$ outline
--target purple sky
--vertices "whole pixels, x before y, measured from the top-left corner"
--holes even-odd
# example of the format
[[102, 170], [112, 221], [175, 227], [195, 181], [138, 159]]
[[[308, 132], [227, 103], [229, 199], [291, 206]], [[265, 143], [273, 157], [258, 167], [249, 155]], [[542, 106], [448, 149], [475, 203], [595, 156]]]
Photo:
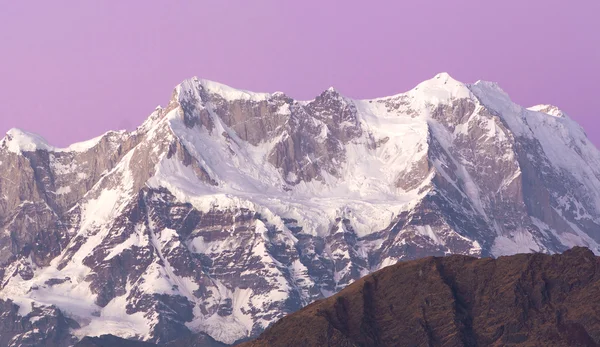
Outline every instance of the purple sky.
[[548, 102], [559, 106], [582, 125], [595, 143], [600, 146], [599, 112], [600, 84], [600, 0], [514, 0], [492, 1], [473, 0], [363, 1], [263, 1], [259, 0], [195, 1], [53, 1], [2, 1], [0, 7], [0, 133], [16, 127], [42, 134], [51, 143], [59, 146], [96, 136], [110, 129], [133, 128], [141, 123], [158, 104], [165, 105], [175, 85], [185, 78], [196, 76], [255, 91], [282, 91], [295, 98], [310, 99], [331, 85], [349, 97], [362, 98], [391, 95], [410, 89], [418, 83], [444, 70], [465, 83], [483, 79], [499, 82], [515, 101], [526, 106]]

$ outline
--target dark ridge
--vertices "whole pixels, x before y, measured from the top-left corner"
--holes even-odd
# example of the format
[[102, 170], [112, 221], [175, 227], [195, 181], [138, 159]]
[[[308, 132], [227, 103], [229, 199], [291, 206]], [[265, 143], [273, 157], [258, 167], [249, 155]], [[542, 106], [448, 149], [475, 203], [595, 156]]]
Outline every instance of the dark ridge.
[[430, 257], [414, 261], [402, 262], [364, 277], [332, 297], [318, 301], [276, 322], [255, 340], [243, 343], [242, 347], [275, 346], [591, 346], [600, 346], [600, 259], [586, 248], [576, 247], [561, 254], [554, 255], [536, 254], [522, 254], [495, 259], [487, 258], [480, 259], [464, 256]]

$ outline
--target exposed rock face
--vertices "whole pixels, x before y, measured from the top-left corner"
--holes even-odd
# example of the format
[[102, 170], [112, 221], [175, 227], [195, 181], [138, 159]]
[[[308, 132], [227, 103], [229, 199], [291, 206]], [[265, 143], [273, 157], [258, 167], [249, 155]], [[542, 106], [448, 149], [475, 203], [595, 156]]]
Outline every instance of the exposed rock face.
[[153, 343], [140, 341], [130, 340], [120, 338], [113, 335], [103, 335], [98, 337], [85, 337], [74, 346], [77, 347], [157, 347], [157, 345]]
[[[52, 147], [34, 134], [12, 129], [0, 143], [0, 299], [19, 307], [8, 319], [11, 324], [26, 317], [31, 306], [66, 316], [78, 324], [62, 324], [64, 340], [108, 334], [161, 344], [202, 332], [221, 342], [230, 343], [258, 334], [276, 320], [318, 299], [328, 297], [359, 278], [397, 261], [452, 253], [476, 256], [495, 256], [532, 251], [556, 254], [578, 244], [600, 252], [600, 155], [579, 126], [557, 109], [545, 105], [528, 110], [516, 105], [495, 85], [486, 81], [465, 85], [442, 73], [405, 94], [371, 100], [351, 100], [330, 89], [310, 101], [295, 101], [282, 93], [260, 94], [236, 90], [213, 82], [191, 79], [178, 86], [166, 108], [159, 108], [134, 132], [110, 132], [93, 140], [61, 149]], [[33, 325], [22, 332], [33, 334]]]
[[266, 330], [258, 339], [241, 345], [245, 347], [257, 346], [508, 346], [597, 346], [600, 342], [600, 304], [595, 299], [600, 293], [600, 259], [586, 248], [575, 248], [560, 255], [522, 254], [494, 259], [480, 259], [456, 255], [440, 258], [429, 257], [421, 260], [404, 262], [388, 267], [359, 280], [332, 297], [318, 301], [301, 310], [282, 319]]
[[41, 307], [33, 306], [27, 314], [23, 314], [19, 307], [9, 300], [0, 300], [0, 320], [2, 323], [0, 326], [0, 345], [9, 347], [28, 346], [41, 346], [58, 347], [71, 345], [77, 341], [70, 333], [71, 328], [75, 329], [79, 327], [78, 323], [71, 319], [64, 316], [61, 311], [54, 306], [47, 306]]
[[165, 344], [158, 345], [154, 343], [124, 339], [113, 335], [104, 335], [97, 337], [85, 337], [74, 346], [77, 347], [224, 347], [228, 345], [216, 341], [209, 336], [201, 333], [186, 338], [175, 340]]
[[229, 346], [215, 340], [206, 334], [201, 333], [181, 339], [178, 339], [167, 343], [161, 346], [166, 347], [222, 347]]

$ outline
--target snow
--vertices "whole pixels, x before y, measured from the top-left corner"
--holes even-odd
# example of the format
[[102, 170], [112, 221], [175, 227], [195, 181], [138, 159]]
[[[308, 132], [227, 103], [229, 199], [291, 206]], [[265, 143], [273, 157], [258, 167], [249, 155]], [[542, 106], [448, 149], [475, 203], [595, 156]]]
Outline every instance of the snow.
[[55, 149], [55, 151], [70, 152], [84, 152], [94, 147], [99, 144], [99, 142], [109, 133], [104, 133], [106, 134], [101, 135], [89, 140], [75, 143], [70, 145], [66, 148]]
[[111, 301], [103, 308], [97, 308], [96, 312], [100, 314], [99, 316], [89, 316], [88, 324], [80, 328], [73, 331], [78, 337], [82, 338], [85, 336], [98, 336], [106, 334], [110, 334], [126, 338], [149, 338], [149, 331], [152, 321], [145, 317], [143, 312], [128, 314], [124, 311], [127, 304], [127, 294], [115, 298]]
[[250, 288], [241, 289], [237, 288], [233, 291], [227, 289], [224, 285], [217, 281], [219, 291], [217, 295], [223, 298], [231, 298], [232, 302], [232, 315], [223, 317], [215, 314], [205, 318], [196, 306], [194, 315], [201, 318], [185, 324], [193, 331], [204, 331], [215, 339], [224, 343], [231, 344], [248, 335], [252, 329], [254, 324], [250, 311], [249, 302], [254, 293]]
[[8, 150], [14, 153], [20, 153], [23, 151], [35, 151], [39, 149], [42, 150], [51, 150], [52, 147], [48, 145], [45, 139], [39, 135], [24, 131], [25, 130], [14, 128], [9, 130], [6, 134], [6, 136], [3, 140], [7, 143]]
[[491, 250], [491, 253], [496, 257], [524, 253], [539, 252], [541, 249], [537, 241], [533, 237], [531, 233], [525, 230], [520, 229], [512, 234], [504, 235], [498, 235], [495, 240]]
[[12, 128], [6, 133], [6, 137], [1, 141], [6, 144], [9, 151], [18, 154], [24, 152], [43, 150], [51, 152], [84, 152], [96, 146], [106, 134], [104, 134], [93, 139], [86, 141], [75, 143], [65, 148], [59, 148], [49, 145], [43, 137], [39, 135], [16, 128]]
[[82, 222], [81, 229], [84, 230], [94, 225], [99, 225], [109, 220], [113, 216], [120, 194], [119, 190], [115, 189], [109, 190], [102, 190], [99, 197], [95, 199], [90, 199], [82, 208]]
[[[206, 331], [217, 340], [227, 343], [232, 343], [239, 339], [244, 337], [257, 325], [265, 327], [272, 321], [260, 318], [261, 314], [268, 311], [272, 304], [277, 303], [282, 304], [288, 297], [292, 286], [283, 275], [285, 269], [283, 265], [273, 258], [267, 250], [266, 246], [270, 241], [267, 235], [267, 227], [262, 221], [256, 221], [256, 231], [249, 247], [252, 253], [248, 255], [248, 259], [260, 259], [260, 266], [254, 265], [251, 270], [247, 268], [241, 272], [239, 276], [258, 275], [269, 283], [273, 289], [268, 292], [256, 292], [251, 288], [230, 288], [215, 278], [213, 282], [217, 285], [217, 291], [212, 298], [216, 305], [226, 299], [230, 299], [232, 304], [232, 312], [230, 316], [222, 317], [215, 313], [204, 314], [197, 309], [195, 314], [196, 319], [186, 325], [194, 331]], [[200, 237], [195, 238], [191, 243], [195, 251], [200, 252], [211, 258], [216, 257], [240, 246], [239, 241], [234, 233], [228, 238], [220, 242], [207, 243]], [[309, 281], [306, 268], [297, 260], [289, 270], [299, 277]], [[288, 247], [294, 247], [293, 243], [289, 243]], [[245, 266], [243, 262], [238, 266]]]
[[[128, 296], [134, 288], [146, 294], [157, 293], [184, 296], [194, 304], [194, 319], [186, 325], [193, 331], [204, 331], [220, 341], [232, 343], [257, 327], [269, 325], [272, 321], [258, 316], [255, 312], [266, 312], [270, 305], [285, 301], [299, 283], [312, 281], [305, 266], [297, 259], [287, 266], [273, 258], [267, 250], [270, 241], [264, 220], [281, 231], [280, 243], [293, 249], [298, 241], [283, 223], [283, 217], [296, 219], [306, 234], [326, 237], [337, 222], [338, 232], [347, 232], [346, 225], [335, 219], [348, 219], [358, 239], [386, 229], [400, 212], [409, 211], [428, 194], [434, 194], [432, 180], [442, 178], [459, 191], [476, 214], [484, 218], [497, 233], [490, 252], [495, 256], [545, 250], [536, 234], [524, 226], [508, 233], [487, 214], [489, 208], [485, 188], [480, 187], [472, 170], [477, 164], [455, 155], [454, 143], [458, 137], [467, 134], [476, 126], [483, 130], [481, 141], [512, 149], [514, 138], [502, 127], [507, 126], [515, 136], [537, 140], [554, 168], [574, 177], [592, 197], [592, 204], [600, 212], [600, 155], [579, 126], [554, 107], [545, 105], [525, 109], [517, 105], [494, 83], [480, 81], [473, 84], [462, 84], [443, 72], [407, 92], [389, 97], [369, 100], [342, 99], [355, 110], [364, 135], [344, 144], [345, 157], [333, 160], [339, 175], [334, 176], [322, 171], [322, 178], [291, 185], [298, 178], [293, 172], [285, 176], [268, 161], [268, 154], [276, 144], [291, 135], [286, 131], [255, 146], [244, 141], [220, 119], [211, 105], [200, 98], [201, 89], [229, 101], [272, 101], [273, 95], [239, 90], [214, 82], [194, 78], [183, 82], [177, 89], [178, 97], [190, 91], [198, 100], [198, 106], [207, 111], [214, 124], [212, 133], [200, 126], [189, 128], [183, 123], [181, 110], [175, 107], [165, 114], [159, 108], [135, 133], [142, 141], [112, 171], [103, 173], [103, 177], [77, 205], [82, 211], [80, 225], [69, 232], [86, 240], [74, 254], [64, 252], [46, 268], [36, 269], [34, 279], [25, 281], [19, 275], [9, 279], [0, 296], [14, 299], [22, 316], [29, 313], [32, 305], [56, 305], [83, 325], [77, 332], [78, 336], [110, 333], [127, 337], [146, 337], [156, 317], [142, 313], [128, 315], [125, 311]], [[232, 315], [224, 317], [201, 311], [199, 299], [193, 294], [200, 286], [191, 278], [179, 276], [169, 262], [169, 255], [180, 247], [213, 258], [238, 246], [241, 241], [233, 233], [223, 241], [212, 241], [199, 235], [182, 244], [175, 230], [151, 223], [137, 227], [124, 241], [106, 251], [105, 262], [130, 248], [151, 246], [158, 256], [136, 282], [127, 284], [127, 293], [114, 299], [104, 308], [97, 306], [86, 278], [91, 272], [82, 261], [109, 237], [113, 221], [138, 192], [132, 188], [145, 185], [150, 188], [167, 188], [179, 202], [187, 202], [199, 211], [248, 209], [261, 214], [262, 220], [256, 221], [250, 256], [258, 258], [263, 266], [258, 272], [274, 289], [269, 293], [256, 293], [250, 288], [230, 288], [213, 277], [206, 281], [214, 295], [206, 301], [215, 306], [227, 299], [232, 299]], [[577, 198], [577, 191], [556, 200], [559, 205], [555, 210], [572, 230], [553, 230], [538, 219], [531, 219], [544, 236], [553, 235], [565, 246], [587, 245], [600, 252], [598, 244], [564, 216], [560, 209], [570, 204], [577, 208], [575, 219], [592, 219], [593, 212]], [[51, 151], [84, 151], [95, 146], [103, 136], [59, 150], [51, 146], [41, 137], [14, 128], [2, 142], [15, 153], [40, 149]], [[448, 239], [465, 241], [470, 247], [467, 254], [478, 255], [482, 253], [482, 243], [447, 225], [441, 227], [424, 224], [401, 230], [419, 235], [445, 250]], [[448, 104], [459, 98], [469, 99], [476, 107], [467, 120], [451, 129], [432, 117], [434, 106]], [[449, 157], [432, 159], [416, 187], [405, 190], [397, 186], [400, 174], [410, 174], [421, 160], [427, 160], [434, 138]], [[367, 260], [371, 249], [381, 247], [382, 240], [368, 241], [360, 240], [354, 249], [325, 247], [331, 258], [346, 259], [353, 254]], [[149, 146], [150, 179], [136, 183], [134, 152]], [[515, 166], [499, 183], [497, 195], [522, 176], [512, 150], [502, 160]], [[174, 142], [189, 152], [194, 161], [187, 166], [176, 156], [168, 157], [165, 148]], [[51, 164], [57, 175], [78, 171], [74, 163], [61, 161], [51, 155]], [[281, 104], [275, 112], [290, 116], [295, 109], [312, 101]], [[313, 119], [314, 125], [322, 127], [316, 141], [325, 141], [330, 134], [323, 121]], [[70, 277], [70, 281], [52, 286], [43, 284], [49, 279]], [[210, 185], [198, 175], [199, 170], [204, 170], [217, 185]], [[400, 259], [389, 257], [373, 268], [394, 264]], [[71, 193], [71, 186], [56, 187], [56, 195]], [[349, 271], [348, 267], [334, 273], [337, 282]], [[257, 273], [255, 268], [242, 270], [241, 276]], [[68, 259], [67, 267], [59, 271], [57, 264]], [[79, 180], [87, 177], [85, 173], [77, 172]], [[397, 243], [407, 243], [400, 233]], [[287, 271], [292, 275], [289, 282], [284, 275]], [[309, 157], [308, 161], [318, 161], [322, 158]], [[324, 296], [334, 294], [323, 289]], [[488, 117], [485, 108], [495, 115]]]
[[130, 235], [128, 239], [114, 247], [105, 258], [105, 261], [109, 260], [123, 252], [124, 250], [131, 249], [132, 246], [141, 246], [144, 242], [145, 236], [144, 238], [143, 231], [136, 225], [135, 232]]
[[[282, 192], [279, 187], [286, 185], [284, 178], [266, 162], [265, 155], [278, 139], [255, 146], [247, 145], [211, 111], [216, 126], [215, 133], [227, 133], [233, 141], [213, 137], [204, 130], [187, 129], [182, 123], [176, 109], [168, 116], [173, 132], [212, 177], [219, 183], [219, 187], [209, 187], [198, 179], [191, 169], [175, 161], [162, 160], [157, 170], [157, 175], [149, 181], [151, 187], [165, 187], [176, 193], [178, 199], [193, 202], [198, 209], [207, 210], [216, 207], [233, 207], [237, 204], [257, 210], [268, 210], [275, 214], [289, 216], [303, 221], [305, 231], [324, 236], [329, 230], [331, 220], [339, 216], [339, 211], [346, 209], [357, 211], [352, 221], [358, 236], [363, 236], [385, 227], [391, 216], [407, 209], [425, 193], [417, 194], [434, 176], [433, 172], [421, 185], [408, 193], [394, 187], [398, 172], [411, 171], [411, 165], [427, 154], [429, 130], [433, 133], [447, 153], [451, 152], [452, 143], [458, 134], [465, 131], [470, 121], [479, 121], [486, 130], [489, 140], [502, 143], [510, 140], [494, 118], [485, 118], [478, 115], [483, 106], [502, 115], [511, 130], [519, 135], [533, 136], [525, 119], [532, 118], [524, 110], [510, 101], [509, 97], [496, 84], [482, 81], [469, 85], [457, 81], [444, 72], [422, 83], [411, 91], [391, 97], [369, 100], [343, 99], [357, 108], [360, 124], [367, 133], [363, 138], [346, 145], [346, 157], [339, 169], [344, 175], [336, 178], [323, 172], [323, 181], [300, 182], [291, 192]], [[478, 106], [467, 123], [452, 134], [430, 117], [431, 105], [450, 102], [458, 98], [470, 98]], [[449, 173], [445, 163], [435, 160], [435, 169], [460, 191], [464, 191], [478, 213], [486, 216], [485, 203], [481, 200], [482, 192], [466, 168], [473, 163], [454, 161], [457, 171]], [[408, 99], [408, 104], [390, 112], [385, 103]], [[388, 139], [374, 150], [368, 148], [368, 136], [376, 140]], [[248, 98], [246, 93], [227, 90], [228, 98]], [[518, 169], [505, 179], [504, 186], [521, 176]], [[321, 138], [326, 139], [327, 129], [323, 125]], [[295, 174], [286, 176], [288, 181], [295, 181]], [[210, 83], [199, 81], [199, 85], [206, 85], [215, 90]], [[513, 163], [516, 159], [511, 156], [503, 159]], [[408, 116], [408, 110], [413, 110], [416, 116]], [[462, 182], [451, 180], [452, 174]], [[206, 246], [197, 245], [201, 250]], [[370, 209], [380, 212], [374, 214]]]
[[200, 87], [208, 92], [212, 94], [216, 94], [228, 101], [242, 100], [261, 101], [268, 100], [271, 96], [271, 94], [265, 93], [258, 93], [236, 89], [226, 85], [216, 82], [204, 79], [200, 79], [196, 77], [185, 81], [181, 85], [182, 89], [194, 88], [197, 91]]
[[[104, 177], [82, 200], [78, 206], [81, 210], [81, 221], [76, 231], [83, 243], [74, 254], [65, 253], [73, 246], [73, 240], [66, 248], [61, 255], [52, 260], [49, 266], [41, 268], [34, 267], [34, 277], [30, 280], [22, 280], [20, 276], [11, 278], [1, 292], [0, 296], [6, 295], [20, 305], [20, 315], [25, 315], [29, 312], [32, 301], [37, 306], [46, 306], [55, 305], [66, 314], [76, 320], [84, 327], [75, 333], [84, 335], [105, 332], [117, 332], [122, 336], [133, 336], [127, 331], [147, 332], [147, 319], [134, 330], [128, 320], [135, 318], [125, 314], [123, 305], [116, 299], [103, 309], [95, 304], [95, 295], [90, 290], [87, 276], [91, 271], [82, 261], [100, 245], [108, 234], [109, 230], [106, 226], [123, 207], [126, 200], [124, 192], [118, 189], [102, 189]], [[51, 285], [45, 283], [51, 279], [62, 279], [62, 283]], [[68, 187], [57, 188], [57, 193], [65, 193]], [[59, 264], [66, 261], [66, 266], [59, 270]], [[116, 315], [115, 311], [119, 309], [118, 318], [109, 318]], [[108, 313], [109, 319], [101, 318]], [[120, 245], [121, 249], [127, 245]], [[72, 240], [79, 239], [75, 236]], [[138, 316], [136, 323], [140, 321]], [[100, 329], [104, 326], [106, 330]], [[97, 195], [93, 194], [99, 191]]]
[[276, 113], [283, 115], [291, 115], [290, 105], [286, 103], [285, 103], [280, 106], [279, 107]]
[[600, 244], [589, 236], [573, 223], [564, 217], [562, 212], [555, 208], [556, 213], [562, 216], [565, 221], [570, 228], [572, 232], [570, 232], [567, 230], [562, 230], [558, 231], [553, 229], [549, 229], [559, 240], [564, 245], [568, 247], [581, 246], [587, 247], [597, 255], [600, 255]]
[[[94, 302], [95, 295], [90, 291], [88, 284], [85, 280], [85, 275], [89, 272], [88, 268], [79, 263], [70, 263], [65, 269], [57, 270], [57, 259], [49, 266], [44, 268], [36, 269], [33, 279], [25, 281], [18, 276], [11, 278], [9, 283], [0, 293], [0, 297], [9, 298], [19, 305], [19, 315], [25, 317], [31, 312], [31, 303], [38, 307], [45, 307], [54, 305], [61, 309], [66, 315], [78, 321], [82, 328], [73, 331], [77, 336], [82, 337], [88, 335], [94, 336], [110, 333], [125, 337], [132, 337], [136, 335], [147, 335], [147, 322], [142, 313], [131, 315], [127, 315], [124, 310], [125, 306], [125, 296], [116, 298], [103, 308], [97, 306]], [[51, 286], [44, 283], [50, 279], [68, 279], [62, 283]]]
[[587, 137], [583, 129], [560, 110], [554, 106], [548, 105], [539, 105], [526, 109], [512, 102], [506, 93], [493, 83], [480, 81], [469, 87], [474, 94], [485, 105], [500, 114], [509, 127], [516, 135], [538, 140], [546, 157], [550, 160], [553, 168], [563, 169], [563, 174], [573, 177], [585, 186], [584, 192], [593, 195], [595, 212], [600, 214], [600, 153]]
[[71, 187], [69, 186], [65, 186], [63, 187], [58, 187], [60, 188], [56, 189], [55, 194], [60, 195], [62, 195], [67, 194], [71, 192]]
[[73, 161], [67, 161], [66, 163], [62, 163], [62, 162], [58, 160], [54, 154], [50, 153], [49, 157], [50, 159], [50, 164], [51, 168], [53, 168], [56, 175], [62, 175], [70, 173], [77, 171], [77, 167], [75, 162]]
[[468, 87], [481, 104], [485, 106], [492, 111], [502, 116], [502, 118], [507, 124], [510, 129], [518, 136], [530, 136], [528, 128], [524, 120], [522, 107], [515, 104], [510, 100], [510, 98], [496, 83], [483, 81], [479, 81], [469, 86]]
[[423, 226], [415, 226], [415, 230], [416, 229], [418, 234], [429, 237], [434, 243], [435, 244], [443, 244], [443, 243], [435, 233], [430, 225], [427, 225]]
[[214, 252], [217, 248], [220, 242], [219, 241], [215, 241], [209, 242], [205, 241], [203, 236], [199, 236], [195, 238], [190, 242], [191, 249], [196, 253], [205, 253]]
[[[423, 146], [415, 146], [415, 150], [398, 151], [403, 142], [414, 141], [421, 144], [426, 143], [427, 125], [392, 116], [380, 119], [382, 125], [379, 129], [370, 128], [378, 137], [393, 136], [396, 141], [389, 141], [377, 152], [388, 159], [381, 159], [372, 155], [364, 144], [352, 144], [346, 161], [340, 169], [347, 173], [342, 179], [325, 174], [325, 182], [313, 181], [309, 183], [303, 182], [296, 186], [293, 193], [282, 191], [280, 187], [286, 184], [278, 171], [266, 161], [266, 154], [278, 139], [255, 146], [247, 144], [241, 146], [242, 141], [215, 116], [215, 133], [228, 133], [232, 139], [233, 154], [228, 150], [229, 145], [223, 137], [213, 137], [203, 129], [188, 129], [182, 123], [176, 109], [166, 116], [171, 128], [192, 155], [198, 159], [204, 169], [219, 183], [219, 187], [211, 187], [200, 181], [191, 168], [174, 159], [161, 158], [154, 176], [147, 184], [153, 188], [166, 187], [182, 201], [192, 202], [200, 211], [207, 211], [217, 206], [224, 208], [241, 206], [259, 211], [268, 210], [277, 215], [285, 215], [307, 221], [306, 231], [326, 235], [331, 221], [338, 216], [338, 211], [346, 208], [362, 212], [355, 216], [356, 230], [360, 236], [385, 228], [391, 217], [416, 197], [415, 192], [405, 193], [399, 192], [392, 183], [396, 176], [388, 164], [406, 165], [413, 156], [423, 157]], [[372, 111], [367, 111], [364, 117], [375, 117]]]
[[440, 73], [431, 79], [421, 83], [415, 88], [407, 93], [411, 97], [420, 101], [420, 102], [434, 104], [445, 104], [455, 99], [470, 98], [471, 94], [466, 85], [454, 79], [447, 73]]
[[546, 104], [543, 104], [534, 106], [528, 108], [528, 110], [536, 112], [540, 112], [554, 117], [563, 118], [568, 118], [566, 114], [556, 106]]

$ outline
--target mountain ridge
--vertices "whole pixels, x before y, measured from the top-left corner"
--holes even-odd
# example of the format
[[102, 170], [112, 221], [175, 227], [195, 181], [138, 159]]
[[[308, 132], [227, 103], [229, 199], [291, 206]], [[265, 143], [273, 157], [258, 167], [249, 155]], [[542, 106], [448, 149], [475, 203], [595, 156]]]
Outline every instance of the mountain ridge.
[[[222, 83], [196, 76], [185, 80], [175, 88], [174, 93], [177, 93], [177, 89], [184, 83], [194, 81], [214, 92], [221, 90], [222, 95], [227, 96], [232, 100], [243, 100], [248, 99], [263, 100], [269, 97], [277, 96], [281, 95], [290, 98], [283, 91], [267, 92], [254, 92], [242, 89], [238, 89]], [[12, 128], [7, 131], [5, 135], [13, 136], [15, 134], [28, 137], [30, 142], [40, 144], [40, 149], [55, 151], [65, 151], [69, 150], [71, 146], [88, 144], [92, 144], [94, 140], [97, 140], [105, 136], [109, 133], [118, 132], [126, 132], [126, 130], [109, 130], [91, 139], [87, 140], [78, 141], [64, 147], [58, 147], [51, 144], [43, 137], [38, 134], [30, 132], [20, 128]], [[333, 92], [347, 99], [355, 101], [372, 101], [389, 99], [400, 96], [419, 88], [419, 84], [416, 87], [408, 91], [381, 97], [371, 98], [353, 98], [345, 96], [332, 86], [320, 93]], [[560, 114], [560, 118], [568, 115], [557, 106], [548, 104], [541, 104], [528, 107], [528, 109], [549, 115]], [[457, 82], [446, 72], [441, 72], [436, 75], [430, 80], [425, 81], [421, 84], [434, 80], [448, 80]], [[483, 80], [479, 80], [473, 83], [464, 85], [488, 84], [492, 85], [501, 90], [497, 83]], [[314, 98], [310, 100], [297, 100], [300, 102], [307, 103], [314, 100]], [[163, 109], [162, 105], [157, 105], [156, 110]], [[5, 139], [1, 137], [0, 142]], [[86, 146], [78, 146], [84, 148]]]
[[[217, 83], [191, 78], [177, 86], [167, 107], [159, 107], [134, 132], [112, 132], [63, 150], [24, 132], [11, 131], [0, 143], [0, 299], [18, 306], [14, 320], [39, 315], [38, 307], [57, 320], [63, 312], [78, 325], [60, 333], [68, 339], [108, 333], [160, 343], [201, 331], [226, 344], [258, 334], [269, 324], [317, 299], [330, 296], [358, 278], [396, 262], [432, 255], [458, 254], [484, 256], [534, 252], [558, 253], [578, 244], [600, 252], [600, 154], [577, 124], [554, 107], [539, 106], [529, 110], [517, 105], [493, 82], [463, 84], [442, 73], [407, 92], [383, 98], [356, 101], [329, 89], [310, 101], [296, 101], [279, 92], [271, 94], [240, 91]], [[14, 335], [14, 345], [36, 335], [29, 330]]]
[[589, 299], [598, 294], [600, 259], [587, 249], [576, 247], [559, 255], [527, 254], [480, 259], [464, 256], [430, 257], [396, 264], [380, 270], [357, 281], [332, 297], [318, 301], [276, 322], [256, 339], [239, 345], [242, 347], [259, 346], [493, 346], [505, 345], [526, 346], [597, 346], [600, 340], [600, 329], [597, 304]]

